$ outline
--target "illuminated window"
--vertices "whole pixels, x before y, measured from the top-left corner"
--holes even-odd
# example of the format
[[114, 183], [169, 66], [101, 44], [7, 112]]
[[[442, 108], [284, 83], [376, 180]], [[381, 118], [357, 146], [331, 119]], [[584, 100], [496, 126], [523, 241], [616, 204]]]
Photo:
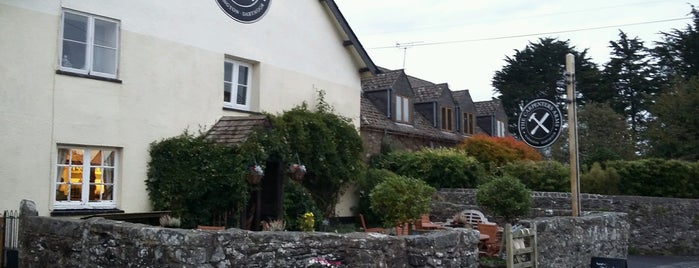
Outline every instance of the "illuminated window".
[[111, 78], [117, 78], [119, 31], [119, 22], [115, 20], [110, 19], [73, 11], [64, 11], [62, 19], [61, 38], [61, 51], [59, 61], [59, 69], [67, 72]]
[[59, 147], [58, 152], [56, 166], [55, 195], [55, 199], [54, 208], [63, 209], [89, 208], [93, 209], [106, 208], [116, 208], [115, 194], [118, 154], [115, 149], [82, 147]]

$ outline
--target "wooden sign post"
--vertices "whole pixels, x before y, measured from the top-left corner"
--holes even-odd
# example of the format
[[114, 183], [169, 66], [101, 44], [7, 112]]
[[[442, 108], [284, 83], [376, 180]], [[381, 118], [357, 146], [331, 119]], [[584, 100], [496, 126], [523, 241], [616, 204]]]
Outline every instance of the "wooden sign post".
[[573, 54], [569, 53], [566, 56], [566, 73], [568, 116], [569, 138], [570, 171], [572, 211], [572, 216], [576, 217], [580, 215], [580, 204], [579, 195], [580, 191], [579, 176], [578, 144], [577, 121], [576, 102], [575, 79], [575, 59]]

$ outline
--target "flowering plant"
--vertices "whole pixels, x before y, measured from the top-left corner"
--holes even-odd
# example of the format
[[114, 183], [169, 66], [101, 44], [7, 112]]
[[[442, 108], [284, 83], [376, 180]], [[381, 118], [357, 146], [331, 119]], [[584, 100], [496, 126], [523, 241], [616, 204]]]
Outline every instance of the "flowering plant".
[[292, 173], [298, 173], [296, 172], [306, 173], [306, 169], [305, 165], [299, 164], [292, 164], [289, 168], [289, 172]]
[[263, 176], [264, 174], [264, 167], [256, 164], [250, 167], [250, 171], [251, 173], [255, 173], [256, 175]]
[[311, 212], [306, 212], [306, 213], [302, 215], [299, 222], [300, 226], [300, 229], [303, 231], [311, 232], [315, 230], [314, 225], [315, 227], [315, 223], [314, 214]]
[[306, 267], [341, 267], [341, 262], [339, 261], [330, 261], [323, 258], [318, 257], [314, 257], [314, 258], [309, 259], [308, 264]]

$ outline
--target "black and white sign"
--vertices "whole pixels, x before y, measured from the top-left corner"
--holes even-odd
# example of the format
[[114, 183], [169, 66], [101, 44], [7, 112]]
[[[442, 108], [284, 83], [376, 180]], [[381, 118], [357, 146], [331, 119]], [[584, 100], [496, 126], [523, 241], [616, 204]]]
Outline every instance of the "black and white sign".
[[543, 148], [552, 144], [560, 136], [562, 121], [562, 115], [556, 104], [548, 100], [542, 99], [537, 99], [527, 104], [523, 109], [518, 118], [518, 128], [521, 138], [529, 145], [536, 148]]
[[263, 17], [269, 8], [271, 0], [216, 0], [221, 9], [229, 16], [235, 20], [244, 23], [252, 23], [257, 21]]

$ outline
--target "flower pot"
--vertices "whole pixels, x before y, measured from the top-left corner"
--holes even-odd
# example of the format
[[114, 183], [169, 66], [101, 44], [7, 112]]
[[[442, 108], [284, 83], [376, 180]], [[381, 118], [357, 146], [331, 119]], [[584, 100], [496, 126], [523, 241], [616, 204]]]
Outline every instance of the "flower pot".
[[299, 170], [297, 171], [288, 173], [291, 179], [295, 181], [302, 182], [304, 178], [305, 174], [306, 173]]
[[249, 173], [246, 177], [247, 180], [249, 184], [254, 185], [255, 185], [259, 184], [263, 176], [255, 173]]

